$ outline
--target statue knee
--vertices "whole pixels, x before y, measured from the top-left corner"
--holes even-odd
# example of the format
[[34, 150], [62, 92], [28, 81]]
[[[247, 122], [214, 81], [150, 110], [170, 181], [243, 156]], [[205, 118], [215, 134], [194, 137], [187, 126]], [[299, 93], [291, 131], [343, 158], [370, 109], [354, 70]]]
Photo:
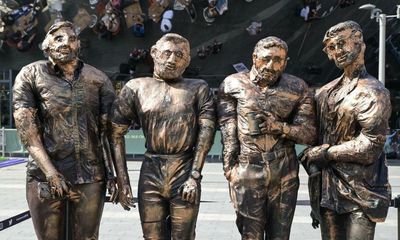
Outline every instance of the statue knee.
[[142, 222], [143, 238], [146, 240], [169, 240], [170, 238], [169, 239], [170, 232], [166, 223], [161, 221], [157, 222]]

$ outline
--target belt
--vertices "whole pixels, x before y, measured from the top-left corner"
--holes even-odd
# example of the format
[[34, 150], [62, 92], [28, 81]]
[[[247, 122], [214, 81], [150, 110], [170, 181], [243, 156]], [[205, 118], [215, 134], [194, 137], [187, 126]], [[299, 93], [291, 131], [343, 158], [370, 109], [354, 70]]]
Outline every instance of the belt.
[[185, 159], [193, 156], [194, 152], [192, 151], [188, 151], [184, 152], [175, 154], [160, 154], [149, 152], [145, 152], [144, 156], [152, 159], [155, 158], [159, 158], [167, 160], [170, 160]]
[[281, 148], [281, 149], [273, 151], [274, 152], [265, 152], [253, 153], [244, 156], [242, 155], [239, 156], [239, 162], [245, 163], [249, 163], [254, 164], [263, 165], [268, 162], [271, 162], [277, 159], [283, 158], [286, 154], [289, 149], [291, 150], [291, 148]]

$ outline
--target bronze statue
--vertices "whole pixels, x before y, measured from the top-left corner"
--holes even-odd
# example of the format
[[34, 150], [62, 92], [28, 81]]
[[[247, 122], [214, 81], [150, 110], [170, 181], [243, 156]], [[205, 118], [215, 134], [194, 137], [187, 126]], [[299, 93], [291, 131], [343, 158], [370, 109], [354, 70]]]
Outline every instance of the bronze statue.
[[[205, 81], [197, 79], [191, 79], [181, 78], [182, 74], [190, 62], [190, 49], [188, 40], [177, 34], [165, 34], [151, 49], [151, 55], [154, 60], [154, 73], [153, 77], [138, 78], [131, 80], [124, 86], [113, 107], [112, 123], [113, 127], [113, 139], [115, 146], [116, 168], [126, 168], [123, 137], [132, 123], [138, 124], [142, 127], [146, 140], [147, 149], [140, 173], [138, 192], [139, 209], [144, 239], [166, 239], [170, 235], [172, 239], [194, 239], [196, 222], [200, 203], [200, 189], [201, 173], [205, 158], [212, 145], [215, 133], [215, 126], [216, 116], [213, 95]], [[120, 188], [125, 189], [119, 197], [126, 199], [132, 198], [128, 179], [120, 177], [118, 181]], [[126, 198], [124, 193], [129, 194]]]
[[288, 48], [286, 43], [277, 37], [268, 37], [261, 40], [256, 44], [253, 54], [253, 65], [250, 73], [239, 73], [228, 76], [221, 85], [219, 92], [218, 110], [219, 124], [221, 129], [223, 145], [223, 168], [225, 176], [229, 182], [231, 197], [237, 216], [236, 224], [243, 239], [277, 239], [289, 239], [291, 225], [296, 204], [299, 181], [298, 175], [299, 165], [295, 151], [295, 143], [306, 144], [311, 144], [316, 135], [315, 122], [315, 111], [311, 95], [305, 82], [297, 77], [283, 73], [287, 63], [287, 56]]
[[[311, 189], [318, 190], [310, 192], [313, 215], [320, 223], [323, 240], [341, 239], [361, 239], [365, 240], [374, 239], [375, 223], [385, 221], [391, 196], [390, 186], [388, 182], [388, 171], [383, 150], [389, 117], [391, 112], [389, 91], [376, 79], [367, 73], [364, 63], [364, 55], [365, 47], [361, 28], [356, 22], [346, 21], [333, 26], [326, 32], [323, 42], [325, 46], [324, 50], [330, 60], [334, 60], [336, 66], [344, 71], [343, 75], [330, 82], [318, 90], [315, 97], [316, 101], [319, 124], [318, 146], [306, 150], [303, 159], [306, 165], [315, 167], [314, 175], [319, 176], [318, 181], [310, 181]], [[318, 188], [313, 187], [312, 184], [317, 184]], [[321, 196], [313, 196], [318, 192]]]
[[[22, 68], [15, 81], [13, 92], [14, 117], [17, 129], [22, 142], [30, 154], [27, 166], [27, 199], [35, 230], [38, 239], [63, 239], [67, 234], [74, 239], [98, 239], [99, 226], [105, 199], [106, 185], [112, 195], [110, 200], [115, 201], [117, 194], [115, 186], [108, 142], [111, 127], [109, 115], [115, 96], [111, 82], [105, 74], [93, 67], [84, 63], [78, 58], [80, 42], [74, 31], [73, 23], [68, 22], [60, 22], [53, 25], [49, 30], [42, 44], [44, 53], [49, 56], [47, 61], [37, 61]], [[69, 225], [66, 233], [64, 224]], [[67, 214], [69, 219], [66, 224]]]

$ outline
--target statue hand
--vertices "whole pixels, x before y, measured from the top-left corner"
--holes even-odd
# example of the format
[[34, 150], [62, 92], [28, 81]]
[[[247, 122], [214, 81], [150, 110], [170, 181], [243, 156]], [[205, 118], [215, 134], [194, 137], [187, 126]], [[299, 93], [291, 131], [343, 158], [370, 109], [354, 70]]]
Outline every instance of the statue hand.
[[127, 183], [119, 185], [118, 196], [118, 201], [125, 210], [129, 211], [131, 207], [135, 207], [132, 191], [129, 183]]
[[190, 178], [179, 188], [178, 192], [182, 194], [182, 199], [191, 203], [194, 203], [197, 198], [198, 191], [199, 187], [199, 183], [194, 179], [192, 177], [188, 177]]
[[58, 172], [56, 172], [46, 177], [51, 189], [51, 194], [56, 197], [60, 197], [62, 198], [69, 195], [69, 192], [71, 184], [63, 177], [63, 175]]
[[325, 144], [311, 148], [305, 153], [305, 157], [307, 162], [307, 165], [310, 165], [311, 163], [315, 163], [316, 165], [321, 166], [326, 165], [329, 161], [329, 159], [327, 157], [327, 151], [330, 146], [329, 144]]
[[109, 195], [110, 195], [110, 201], [115, 204], [118, 202], [118, 190], [116, 180], [115, 178], [111, 178], [107, 180], [106, 185], [107, 190]]
[[235, 183], [236, 182], [238, 177], [236, 176], [238, 175], [237, 172], [237, 164], [231, 168], [224, 173], [225, 178], [231, 183]]
[[263, 112], [258, 114], [257, 113], [256, 117], [260, 123], [259, 126], [262, 133], [263, 134], [279, 135], [282, 134], [283, 123], [277, 120], [273, 114], [269, 112]]

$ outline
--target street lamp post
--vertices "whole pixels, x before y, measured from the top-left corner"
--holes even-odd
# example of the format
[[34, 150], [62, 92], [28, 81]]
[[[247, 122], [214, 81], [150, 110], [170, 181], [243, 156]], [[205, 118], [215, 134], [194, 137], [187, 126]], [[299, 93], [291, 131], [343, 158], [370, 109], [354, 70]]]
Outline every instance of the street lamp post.
[[397, 5], [397, 10], [396, 15], [389, 15], [383, 14], [381, 9], [377, 8], [376, 7], [375, 5], [371, 4], [365, 4], [361, 6], [358, 9], [369, 10], [371, 11], [371, 19], [375, 18], [378, 23], [379, 21], [379, 63], [378, 78], [384, 85], [385, 83], [385, 70], [386, 44], [386, 22], [387, 18], [396, 18], [400, 19], [400, 5]]

